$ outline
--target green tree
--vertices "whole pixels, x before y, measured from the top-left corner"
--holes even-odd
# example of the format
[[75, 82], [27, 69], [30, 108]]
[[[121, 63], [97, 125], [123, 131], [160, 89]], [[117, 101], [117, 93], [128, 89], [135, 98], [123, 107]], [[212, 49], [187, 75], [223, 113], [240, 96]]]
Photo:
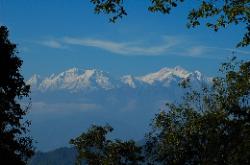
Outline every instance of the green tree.
[[[193, 3], [193, 5], [198, 7], [193, 8], [188, 14], [188, 20], [187, 27], [195, 27], [200, 25], [201, 19], [207, 20], [206, 25], [207, 26], [217, 32], [220, 28], [224, 28], [229, 25], [234, 24], [236, 25], [241, 24], [246, 30], [246, 31], [242, 39], [237, 45], [237, 47], [242, 47], [250, 45], [250, 1], [248, 0], [194, 0], [188, 3]], [[125, 10], [124, 4], [126, 0], [90, 0], [94, 5], [94, 11], [99, 14], [99, 13], [103, 13], [111, 15], [110, 21], [114, 23], [117, 19], [127, 15], [126, 8]], [[169, 14], [172, 9], [176, 7], [182, 3], [187, 2], [187, 0], [149, 0], [152, 4], [147, 8], [151, 12], [159, 12], [165, 14]]]
[[156, 115], [152, 123], [153, 130], [148, 134], [147, 139], [146, 152], [151, 164], [159, 163], [172, 165], [183, 164], [216, 164], [220, 165], [227, 164], [237, 165], [250, 163], [250, 107], [249, 103], [250, 99], [250, 62], [244, 62], [236, 63], [234, 59], [231, 62], [223, 64], [221, 71], [226, 76], [214, 78], [212, 87], [204, 87], [201, 92], [191, 90], [186, 94], [183, 102], [179, 104], [167, 104], [168, 111], [163, 111]]
[[2, 26], [0, 28], [0, 164], [8, 164], [19, 165], [26, 164], [28, 158], [30, 158], [33, 154], [32, 139], [28, 136], [26, 136], [27, 128], [30, 123], [27, 121], [23, 121], [23, 117], [27, 114], [28, 107], [21, 107], [20, 100], [24, 97], [28, 97], [30, 87], [25, 84], [23, 76], [20, 73], [20, 69], [22, 62], [17, 56], [16, 45], [10, 42], [8, 38], [8, 31], [6, 27]]
[[78, 151], [77, 164], [82, 164], [80, 163], [85, 162], [90, 165], [136, 165], [142, 163], [144, 158], [142, 156], [141, 150], [142, 148], [137, 146], [134, 141], [130, 140], [129, 141], [113, 140], [108, 140], [106, 136], [108, 133], [113, 131], [112, 127], [108, 125], [104, 126], [99, 126], [93, 125], [87, 132], [82, 134], [78, 137], [74, 139], [70, 140], [70, 143], [74, 145]]

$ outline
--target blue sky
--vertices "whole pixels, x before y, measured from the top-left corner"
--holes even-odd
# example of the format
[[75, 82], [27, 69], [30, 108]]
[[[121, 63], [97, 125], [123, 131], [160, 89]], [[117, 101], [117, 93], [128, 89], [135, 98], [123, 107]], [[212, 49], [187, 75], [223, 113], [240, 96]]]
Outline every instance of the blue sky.
[[[230, 27], [222, 30], [216, 33], [202, 26], [195, 29], [186, 29], [186, 21], [187, 11], [192, 7], [192, 3], [187, 3], [173, 11], [171, 15], [165, 15], [157, 13], [154, 14], [147, 12], [148, 0], [134, 1], [129, 0], [126, 4], [129, 15], [123, 19], [114, 24], [108, 22], [108, 16], [96, 15], [93, 12], [93, 7], [88, 0], [76, 0], [72, 1], [64, 0], [0, 0], [0, 24], [8, 27], [10, 31], [12, 41], [18, 44], [19, 54], [24, 61], [23, 68], [23, 73], [26, 78], [35, 73], [43, 75], [48, 75], [55, 72], [57, 73], [73, 67], [84, 68], [97, 68], [111, 73], [118, 76], [128, 74], [141, 75], [150, 72], [156, 71], [163, 67], [172, 67], [179, 65], [189, 70], [198, 70], [210, 76], [216, 74], [220, 63], [224, 62], [231, 56], [237, 42], [241, 39], [244, 29], [240, 27]], [[250, 51], [248, 47], [243, 49], [236, 49], [238, 58], [248, 60], [250, 59]]]

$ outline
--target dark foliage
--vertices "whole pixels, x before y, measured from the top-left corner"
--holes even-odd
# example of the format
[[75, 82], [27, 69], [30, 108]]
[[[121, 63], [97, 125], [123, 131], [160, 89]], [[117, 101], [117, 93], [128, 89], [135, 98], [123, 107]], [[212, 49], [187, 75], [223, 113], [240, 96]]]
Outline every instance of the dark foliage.
[[24, 134], [28, 132], [27, 128], [30, 123], [28, 122], [22, 122], [23, 117], [27, 114], [28, 107], [24, 108], [23, 109], [19, 101], [24, 97], [28, 97], [30, 87], [25, 84], [23, 76], [20, 73], [20, 69], [22, 62], [17, 56], [16, 45], [10, 42], [8, 38], [8, 31], [6, 27], [2, 26], [0, 28], [0, 164], [8, 164], [19, 165], [26, 164], [27, 159], [33, 155], [32, 139]]
[[142, 154], [142, 148], [137, 146], [134, 141], [130, 140], [131, 141], [126, 141], [116, 140], [112, 141], [107, 139], [106, 136], [109, 132], [112, 132], [113, 128], [108, 125], [104, 126], [105, 127], [93, 125], [86, 133], [84, 133], [75, 139], [73, 139], [69, 142], [77, 148], [78, 154], [78, 159], [77, 164], [81, 164], [83, 160], [90, 165], [136, 165], [141, 163], [144, 159], [141, 154]]

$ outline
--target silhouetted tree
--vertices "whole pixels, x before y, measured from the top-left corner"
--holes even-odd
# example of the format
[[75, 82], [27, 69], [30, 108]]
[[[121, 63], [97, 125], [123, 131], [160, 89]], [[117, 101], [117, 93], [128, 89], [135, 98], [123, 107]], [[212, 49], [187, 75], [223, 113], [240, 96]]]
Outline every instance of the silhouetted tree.
[[6, 27], [2, 26], [0, 28], [0, 164], [4, 164], [19, 165], [26, 164], [27, 159], [33, 155], [32, 138], [25, 136], [28, 130], [27, 129], [30, 123], [27, 121], [23, 121], [23, 117], [27, 114], [28, 107], [24, 107], [20, 104], [20, 100], [24, 97], [28, 97], [30, 88], [29, 86], [25, 84], [23, 76], [20, 73], [20, 69], [22, 62], [17, 56], [16, 45], [10, 42], [8, 38], [8, 31]]
[[[204, 19], [209, 21], [205, 24], [211, 28], [215, 31], [217, 31], [221, 28], [225, 28], [229, 25], [234, 24], [236, 25], [241, 24], [246, 27], [246, 32], [244, 35], [242, 40], [236, 45], [239, 47], [248, 46], [250, 43], [250, 0], [192, 0], [194, 1], [186, 0], [149, 0], [152, 4], [147, 8], [151, 12], [160, 12], [164, 14], [169, 14], [172, 9], [176, 7], [182, 3], [189, 1], [189, 3], [193, 3], [194, 8], [189, 12], [188, 17], [188, 22], [187, 27], [195, 27], [200, 25], [200, 20]], [[96, 13], [103, 13], [111, 15], [110, 21], [114, 23], [117, 19], [127, 15], [126, 8], [125, 10], [124, 3], [127, 0], [90, 0], [94, 5], [94, 9]]]
[[77, 163], [80, 164], [84, 162], [90, 165], [136, 165], [142, 163], [144, 159], [142, 156], [142, 148], [137, 146], [134, 141], [130, 140], [130, 141], [113, 140], [108, 140], [106, 136], [109, 132], [112, 132], [113, 128], [108, 125], [104, 126], [105, 127], [93, 125], [87, 132], [74, 139], [69, 142], [74, 145], [77, 149], [78, 153]]
[[163, 111], [155, 116], [152, 124], [153, 128], [147, 137], [147, 146], [146, 144], [147, 157], [152, 164], [165, 164], [172, 165], [185, 164], [189, 165], [194, 164], [198, 164], [237, 165], [250, 163], [250, 107], [249, 103], [250, 99], [250, 62], [245, 62], [237, 63], [233, 60], [232, 62], [223, 64], [221, 71], [226, 76], [214, 78], [212, 87], [204, 87], [201, 92], [191, 90], [187, 93], [183, 102], [179, 104], [167, 104], [168, 111]]

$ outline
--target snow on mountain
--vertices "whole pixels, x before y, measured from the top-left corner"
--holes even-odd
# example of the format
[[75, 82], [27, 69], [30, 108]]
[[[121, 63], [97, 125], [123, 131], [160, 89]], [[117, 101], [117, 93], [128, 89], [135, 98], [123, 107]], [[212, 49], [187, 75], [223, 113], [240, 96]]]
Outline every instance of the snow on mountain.
[[27, 82], [27, 84], [31, 85], [33, 88], [37, 89], [39, 84], [42, 82], [40, 81], [42, 81], [40, 76], [36, 74], [34, 74]]
[[156, 72], [147, 74], [142, 76], [135, 77], [131, 75], [127, 75], [123, 76], [119, 79], [116, 79], [112, 77], [107, 73], [103, 71], [94, 69], [80, 70], [82, 69], [73, 68], [61, 73], [57, 74], [53, 74], [48, 77], [42, 79], [39, 75], [34, 75], [26, 82], [31, 85], [33, 89], [42, 91], [55, 90], [68, 90], [72, 92], [75, 92], [90, 89], [98, 89], [109, 90], [124, 87], [129, 87], [135, 89], [144, 85], [149, 86], [155, 86], [168, 87], [172, 85], [177, 85], [180, 81], [184, 79], [188, 79], [196, 84], [202, 81], [206, 81], [206, 78], [198, 71], [190, 72], [178, 66], [174, 68], [163, 68]]
[[175, 81], [179, 81], [180, 79], [184, 79], [188, 77], [191, 73], [182, 68], [178, 66], [174, 68], [163, 68], [157, 72], [151, 73], [144, 76], [137, 78], [139, 79], [143, 82], [151, 85], [156, 84], [162, 83], [164, 87], [165, 86], [169, 86], [171, 82]]
[[75, 92], [79, 90], [101, 88], [107, 90], [114, 88], [113, 84], [111, 83], [110, 78], [107, 74], [102, 71], [97, 70], [93, 69], [84, 70], [80, 70], [76, 68], [72, 68], [64, 72], [62, 72], [58, 74], [53, 74], [48, 77], [44, 78], [38, 85], [38, 76], [40, 79], [40, 76], [36, 75], [32, 76], [27, 82], [29, 84], [34, 88], [40, 90], [40, 91], [55, 90], [69, 90]]
[[132, 88], [136, 88], [137, 86], [136, 85], [135, 78], [131, 75], [126, 75], [121, 77], [121, 82], [123, 82], [123, 83], [128, 85], [128, 86]]
[[186, 79], [188, 79], [192, 86], [193, 87], [197, 89], [201, 88], [199, 87], [204, 87], [204, 85], [210, 84], [212, 83], [212, 79], [211, 77], [207, 77], [202, 74], [202, 73], [198, 71], [193, 71], [195, 72], [190, 73]]

